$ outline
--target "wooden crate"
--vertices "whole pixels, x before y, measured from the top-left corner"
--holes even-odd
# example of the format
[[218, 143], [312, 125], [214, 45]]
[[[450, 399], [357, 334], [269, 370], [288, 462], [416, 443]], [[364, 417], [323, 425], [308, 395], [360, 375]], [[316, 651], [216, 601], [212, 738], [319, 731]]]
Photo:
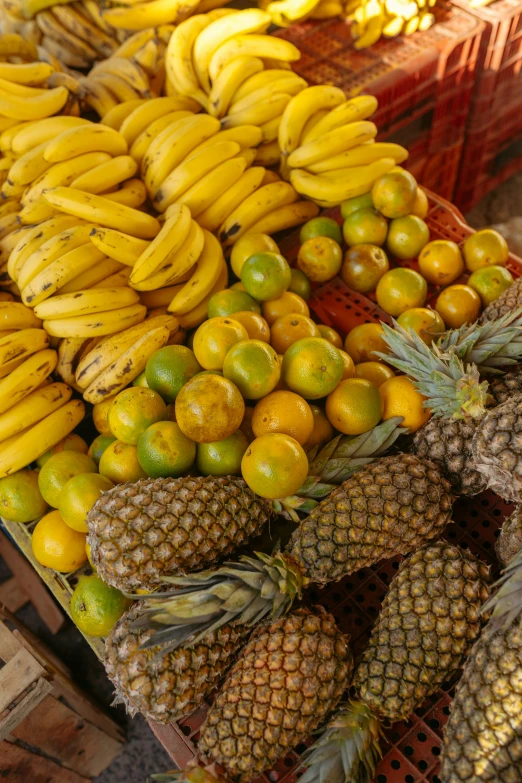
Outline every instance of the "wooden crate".
[[[85, 783], [100, 774], [120, 752], [124, 742], [122, 731], [109, 715], [74, 683], [66, 666], [5, 609], [0, 626], [0, 779], [15, 783]], [[5, 620], [9, 616], [9, 626]]]

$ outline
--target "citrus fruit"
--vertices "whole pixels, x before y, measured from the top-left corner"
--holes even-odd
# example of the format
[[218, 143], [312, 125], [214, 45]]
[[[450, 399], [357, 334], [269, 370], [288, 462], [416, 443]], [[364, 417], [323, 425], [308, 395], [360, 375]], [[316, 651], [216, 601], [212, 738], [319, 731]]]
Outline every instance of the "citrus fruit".
[[340, 209], [343, 220], [346, 220], [347, 217], [354, 212], [361, 209], [373, 208], [373, 202], [371, 192], [370, 192], [360, 196], [354, 197], [343, 202]]
[[506, 267], [493, 265], [479, 268], [471, 274], [468, 280], [468, 285], [478, 293], [484, 307], [497, 299], [505, 290], [511, 286], [514, 281], [510, 271]]
[[144, 369], [137, 377], [133, 380], [131, 385], [137, 387], [148, 387], [148, 383], [146, 377], [146, 373]]
[[248, 447], [249, 441], [245, 435], [241, 430], [238, 430], [227, 438], [220, 441], [209, 443], [201, 443], [197, 445], [197, 467], [201, 474], [205, 476], [209, 475], [216, 476], [241, 475], [241, 462], [245, 452]]
[[325, 282], [333, 278], [339, 273], [342, 263], [342, 253], [340, 245], [334, 240], [326, 236], [319, 236], [309, 239], [303, 243], [299, 249], [296, 264], [297, 268], [303, 272], [312, 282]]
[[260, 313], [261, 309], [259, 303], [246, 292], [235, 289], [226, 289], [213, 295], [208, 302], [208, 311], [207, 309], [208, 318], [219, 317], [226, 317], [232, 315], [234, 312], [248, 310], [255, 312]]
[[296, 294], [306, 301], [309, 300], [311, 293], [311, 286], [308, 277], [300, 269], [292, 268], [291, 271], [291, 280], [288, 291]]
[[318, 237], [328, 237], [334, 240], [336, 243], [341, 244], [342, 240], [342, 234], [340, 226], [334, 219], [326, 217], [319, 216], [308, 221], [301, 227], [299, 237], [300, 243], [302, 244], [311, 239]]
[[279, 432], [289, 435], [302, 445], [309, 439], [313, 430], [314, 422], [313, 415], [309, 405], [301, 396], [290, 391], [274, 391], [258, 402], [254, 410], [252, 421], [252, 428], [255, 436], [259, 437], [270, 432]]
[[246, 329], [249, 339], [261, 340], [268, 343], [270, 342], [270, 329], [265, 319], [260, 315], [251, 311], [239, 311], [234, 313], [233, 320], [238, 322]]
[[447, 286], [459, 277], [464, 272], [464, 264], [460, 250], [457, 244], [449, 240], [435, 240], [425, 245], [418, 258], [419, 267], [422, 274], [427, 281], [436, 285], [443, 286]]
[[305, 481], [308, 471], [308, 460], [302, 447], [294, 438], [282, 433], [269, 433], [255, 439], [248, 447], [243, 457], [241, 465], [242, 476], [252, 491], [261, 497], [272, 499], [282, 498], [297, 492]]
[[394, 371], [387, 365], [381, 362], [372, 361], [368, 361], [357, 364], [354, 369], [354, 377], [366, 379], [378, 388], [386, 381], [390, 378], [396, 377]]
[[21, 523], [31, 522], [40, 517], [47, 511], [48, 505], [42, 496], [38, 484], [38, 472], [27, 469], [23, 469], [0, 479], [0, 516], [9, 521]]
[[191, 349], [182, 345], [168, 345], [154, 352], [147, 361], [145, 372], [149, 387], [160, 395], [166, 403], [173, 402], [183, 385], [191, 378], [202, 369]]
[[125, 443], [135, 445], [143, 432], [153, 423], [167, 418], [166, 404], [158, 393], [150, 388], [138, 387], [131, 387], [120, 392], [115, 398], [109, 410], [108, 419], [111, 431], [114, 436]]
[[329, 442], [334, 436], [334, 430], [322, 408], [317, 405], [310, 404], [310, 408], [314, 419], [314, 425], [311, 435], [303, 446], [304, 450], [308, 452], [316, 446], [320, 447]]
[[325, 339], [329, 342], [336, 347], [340, 349], [343, 347], [343, 343], [341, 337], [337, 331], [331, 327], [323, 324], [318, 324], [317, 328], [321, 337]]
[[239, 280], [233, 284], [228, 288], [231, 290], [237, 290], [241, 291], [246, 292], [246, 290], [242, 282]]
[[351, 378], [342, 381], [332, 393], [326, 399], [326, 414], [333, 427], [344, 434], [353, 435], [358, 435], [368, 431], [378, 424], [381, 418], [382, 407], [378, 389], [370, 381], [360, 378]]
[[241, 280], [247, 292], [258, 301], [268, 301], [279, 298], [289, 287], [291, 280], [291, 273], [289, 265], [283, 256], [278, 253], [266, 251], [251, 255], [242, 266], [241, 275]]
[[38, 483], [40, 491], [45, 501], [53, 508], [58, 508], [59, 496], [62, 489], [68, 480], [74, 476], [83, 473], [93, 473], [97, 472], [97, 467], [95, 463], [88, 455], [75, 452], [61, 452], [52, 456], [41, 469], [38, 478]]
[[278, 383], [281, 373], [280, 367], [276, 351], [267, 343], [257, 340], [245, 340], [238, 343], [230, 349], [226, 356], [223, 368], [223, 375], [235, 384], [245, 399], [259, 399], [272, 391]]
[[366, 208], [355, 211], [348, 215], [343, 224], [343, 234], [346, 244], [351, 247], [355, 245], [368, 244], [379, 246], [383, 245], [386, 239], [388, 228], [387, 220], [373, 208]]
[[225, 358], [231, 347], [240, 341], [249, 339], [246, 328], [233, 318], [225, 317], [214, 317], [202, 323], [197, 330], [194, 337], [193, 348], [196, 359], [205, 370], [222, 370]]
[[45, 515], [34, 528], [31, 543], [33, 554], [36, 560], [42, 565], [63, 573], [73, 572], [86, 562], [87, 558], [85, 547], [86, 535], [74, 530], [65, 523], [58, 510], [54, 510]]
[[435, 308], [443, 320], [446, 328], [458, 328], [464, 324], [473, 322], [477, 319], [481, 309], [481, 299], [477, 292], [469, 286], [460, 284], [456, 284], [445, 288], [439, 295], [435, 304]]
[[89, 636], [100, 637], [107, 636], [116, 623], [133, 601], [127, 598], [117, 589], [104, 583], [101, 578], [96, 575], [83, 576], [79, 578], [78, 583], [70, 598], [70, 610], [72, 619], [81, 632]]
[[413, 206], [410, 213], [422, 219], [425, 219], [428, 213], [429, 209], [429, 204], [427, 196], [425, 192], [417, 185], [416, 197]]
[[396, 317], [406, 310], [415, 307], [423, 307], [427, 297], [427, 287], [426, 280], [417, 272], [408, 268], [400, 267], [387, 271], [379, 281], [376, 290], [376, 296], [379, 306], [387, 313]]
[[345, 254], [341, 273], [341, 277], [348, 287], [359, 293], [366, 293], [374, 291], [380, 279], [389, 269], [389, 262], [386, 253], [380, 247], [370, 244], [362, 244], [351, 247]]
[[100, 434], [93, 440], [90, 447], [89, 446], [88, 456], [92, 458], [94, 462], [98, 465], [101, 457], [106, 448], [117, 439], [112, 435], [102, 435]]
[[384, 331], [381, 325], [376, 323], [369, 323], [367, 324], [361, 324], [353, 328], [345, 338], [344, 349], [352, 359], [355, 365], [363, 362], [376, 361], [380, 361], [380, 357], [376, 356], [376, 352], [389, 353], [389, 349], [383, 338]]
[[417, 194], [417, 184], [413, 175], [403, 169], [396, 169], [385, 174], [376, 181], [372, 189], [372, 198], [374, 207], [386, 217], [392, 219], [406, 216], [412, 212]]
[[96, 473], [85, 473], [74, 476], [67, 481], [60, 493], [58, 504], [58, 509], [65, 523], [78, 532], [87, 533], [88, 529], [86, 522], [86, 516], [102, 493], [112, 488], [114, 484], [106, 477]]
[[509, 252], [508, 246], [503, 236], [493, 229], [483, 229], [469, 236], [464, 243], [463, 248], [463, 253], [465, 262], [467, 269], [471, 272], [488, 265], [503, 266], [507, 263]]
[[85, 454], [88, 452], [88, 445], [85, 440], [75, 433], [71, 433], [53, 447], [47, 451], [40, 457], [36, 461], [37, 466], [41, 468], [52, 455], [65, 451], [73, 451]]
[[289, 389], [301, 395], [306, 399], [317, 399], [327, 396], [337, 385], [341, 379], [344, 371], [344, 363], [338, 349], [322, 338], [316, 337], [300, 339], [291, 346], [284, 355], [282, 367], [283, 378]]
[[247, 233], [238, 239], [234, 244], [231, 251], [230, 260], [231, 267], [236, 277], [240, 278], [243, 264], [248, 258], [256, 253], [267, 251], [279, 253], [279, 249], [276, 243], [268, 234], [258, 233]]
[[141, 435], [137, 445], [137, 457], [139, 463], [147, 475], [152, 478], [169, 477], [178, 477], [188, 470], [195, 460], [196, 452], [196, 444], [184, 434], [177, 423], [170, 421], [161, 421], [153, 424]]
[[308, 337], [320, 337], [319, 329], [312, 319], [304, 315], [294, 314], [287, 314], [277, 319], [271, 328], [271, 344], [278, 354], [284, 354], [289, 347], [298, 340]]
[[415, 387], [412, 381], [406, 375], [394, 377], [388, 380], [379, 387], [379, 393], [381, 397], [383, 407], [382, 420], [387, 420], [396, 416], [402, 416], [403, 420], [400, 426], [407, 428], [410, 433], [415, 432], [428, 421], [431, 412], [422, 406], [425, 399]]
[[348, 378], [353, 377], [355, 369], [354, 363], [350, 355], [343, 350], [338, 348], [340, 354], [343, 361], [344, 368], [343, 369], [343, 374], [341, 380]]
[[240, 425], [240, 431], [244, 434], [247, 439], [249, 443], [254, 440], [255, 436], [252, 429], [252, 422], [254, 407], [246, 406], [244, 412], [243, 419]]
[[426, 223], [420, 218], [412, 214], [391, 220], [388, 231], [386, 246], [389, 252], [397, 258], [402, 260], [415, 259], [424, 247], [429, 242], [430, 234], [429, 229]]
[[240, 426], [243, 419], [245, 407], [244, 401], [238, 388], [229, 380], [215, 375], [197, 376], [187, 383], [176, 399], [176, 419], [182, 431], [189, 438], [198, 443], [206, 443], [222, 440], [233, 434]]
[[147, 475], [140, 465], [137, 456], [137, 450], [136, 445], [126, 444], [121, 441], [116, 440], [107, 447], [103, 453], [99, 465], [99, 470], [100, 474], [107, 477], [115, 484], [130, 482], [135, 482], [141, 479], [147, 478]]
[[94, 405], [92, 412], [93, 422], [96, 429], [100, 434], [107, 435], [111, 435], [111, 434], [108, 422], [108, 412], [115, 396], [107, 398], [101, 402]]
[[429, 345], [445, 331], [445, 325], [439, 313], [429, 308], [412, 308], [405, 311], [397, 318], [397, 322], [407, 331], [414, 332], [419, 335], [424, 342]]
[[270, 328], [276, 320], [283, 315], [294, 313], [310, 316], [310, 312], [309, 308], [305, 300], [297, 294], [286, 291], [280, 298], [268, 302], [264, 302], [262, 308], [262, 314]]

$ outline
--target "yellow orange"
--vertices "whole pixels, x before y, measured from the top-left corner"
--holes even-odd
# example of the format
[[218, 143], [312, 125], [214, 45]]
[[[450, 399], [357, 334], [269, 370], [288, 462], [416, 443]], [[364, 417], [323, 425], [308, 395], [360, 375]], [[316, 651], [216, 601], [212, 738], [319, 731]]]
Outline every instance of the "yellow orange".
[[37, 561], [42, 565], [63, 573], [68, 573], [76, 570], [86, 562], [87, 556], [85, 546], [86, 538], [85, 534], [78, 532], [67, 525], [62, 518], [59, 512], [55, 510], [44, 516], [37, 524], [33, 531], [31, 543], [33, 554]]
[[441, 317], [437, 311], [427, 308], [412, 308], [402, 313], [396, 320], [405, 330], [417, 333], [428, 346], [445, 331], [445, 326]]
[[272, 499], [284, 498], [297, 492], [306, 479], [308, 471], [308, 460], [302, 447], [294, 438], [282, 433], [270, 433], [257, 438], [250, 444], [243, 457], [241, 467], [243, 478], [253, 492], [261, 497]]
[[382, 419], [387, 420], [396, 416], [403, 416], [402, 426], [407, 428], [411, 434], [416, 431], [430, 419], [430, 412], [423, 405], [425, 398], [418, 392], [410, 378], [403, 375], [389, 379], [379, 387], [379, 393], [381, 397], [383, 408]]
[[252, 339], [261, 340], [268, 343], [270, 342], [270, 329], [268, 323], [260, 314], [250, 311], [240, 311], [233, 314], [233, 320], [239, 322], [246, 330], [249, 338]]
[[350, 356], [356, 365], [362, 362], [377, 361], [381, 361], [375, 352], [389, 353], [389, 349], [383, 338], [384, 331], [381, 325], [376, 323], [370, 323], [368, 324], [361, 324], [353, 328], [345, 338], [344, 349]]
[[349, 354], [342, 350], [338, 349], [344, 364], [344, 369], [343, 374], [341, 380], [353, 377], [355, 373], [355, 368], [353, 360]]
[[310, 438], [314, 427], [314, 418], [310, 406], [303, 397], [290, 391], [275, 391], [260, 400], [254, 409], [252, 420], [252, 429], [256, 437], [272, 432], [284, 433], [294, 438], [302, 445]]
[[323, 324], [318, 324], [317, 327], [319, 331], [320, 336], [332, 343], [336, 347], [339, 349], [343, 349], [343, 343], [341, 337], [337, 331], [331, 327]]
[[194, 337], [193, 350], [199, 364], [206, 370], [222, 369], [226, 355], [232, 346], [242, 340], [248, 340], [248, 334], [246, 328], [240, 323], [229, 317], [215, 317], [209, 319], [199, 326]]
[[435, 307], [447, 328], [458, 328], [464, 324], [473, 322], [478, 318], [481, 308], [481, 300], [479, 295], [474, 289], [469, 286], [461, 284], [457, 284], [445, 288], [440, 294], [436, 302]]
[[130, 482], [135, 482], [141, 479], [147, 478], [147, 475], [139, 463], [137, 456], [137, 446], [124, 443], [117, 439], [106, 448], [101, 457], [99, 465], [99, 471], [101, 475], [105, 476], [115, 484]]
[[278, 354], [284, 354], [289, 347], [298, 340], [308, 337], [317, 337], [321, 336], [318, 326], [308, 316], [292, 313], [280, 317], [272, 324], [271, 331], [271, 345]]
[[244, 401], [238, 388], [229, 379], [216, 375], [197, 375], [186, 384], [177, 396], [175, 409], [177, 423], [184, 434], [189, 438], [197, 443], [207, 443], [222, 440], [231, 436], [241, 425], [243, 418], [245, 407]]
[[93, 422], [96, 429], [101, 435], [111, 435], [111, 433], [108, 421], [108, 412], [116, 395], [107, 398], [103, 401], [94, 405], [92, 411]]
[[354, 376], [360, 378], [366, 379], [372, 383], [378, 388], [386, 381], [391, 378], [395, 377], [394, 371], [387, 365], [382, 362], [369, 361], [360, 363], [355, 366]]
[[279, 317], [292, 313], [301, 314], [307, 316], [311, 315], [308, 305], [304, 299], [298, 295], [287, 290], [280, 298], [267, 302], [263, 302], [262, 307], [262, 314], [270, 328]]
[[455, 281], [464, 272], [464, 262], [459, 248], [457, 244], [449, 240], [435, 240], [425, 245], [418, 257], [419, 268], [425, 279], [429, 282], [439, 286], [446, 286]]
[[328, 397], [326, 403], [326, 414], [332, 426], [341, 432], [348, 435], [358, 435], [368, 431], [378, 424], [381, 418], [382, 406], [379, 391], [371, 382], [360, 378], [353, 378], [342, 381]]
[[313, 447], [317, 446], [321, 447], [330, 441], [334, 436], [334, 430], [325, 413], [322, 408], [317, 405], [311, 404], [310, 406], [314, 419], [314, 426], [311, 435], [303, 446], [303, 447], [306, 452], [310, 451]]
[[344, 363], [338, 349], [326, 340], [318, 337], [300, 339], [292, 345], [286, 352], [283, 359], [282, 370], [283, 379], [290, 389], [308, 400], [312, 400], [327, 396], [338, 384], [344, 374]]

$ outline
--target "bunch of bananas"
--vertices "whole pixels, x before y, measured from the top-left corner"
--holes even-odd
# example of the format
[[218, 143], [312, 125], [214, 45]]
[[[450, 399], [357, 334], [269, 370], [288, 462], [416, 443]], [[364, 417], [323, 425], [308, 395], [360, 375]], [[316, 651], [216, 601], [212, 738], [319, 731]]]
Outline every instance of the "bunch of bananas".
[[273, 23], [281, 27], [287, 27], [294, 23], [307, 19], [320, 20], [345, 16], [345, 3], [350, 0], [258, 0], [258, 6], [270, 14]]
[[401, 35], [410, 35], [418, 31], [427, 31], [435, 22], [435, 18], [430, 9], [436, 4], [436, 0], [351, 0], [346, 9], [346, 18], [351, 21], [350, 32], [354, 40], [354, 45], [356, 49], [366, 48], [376, 43], [381, 37], [390, 38]]

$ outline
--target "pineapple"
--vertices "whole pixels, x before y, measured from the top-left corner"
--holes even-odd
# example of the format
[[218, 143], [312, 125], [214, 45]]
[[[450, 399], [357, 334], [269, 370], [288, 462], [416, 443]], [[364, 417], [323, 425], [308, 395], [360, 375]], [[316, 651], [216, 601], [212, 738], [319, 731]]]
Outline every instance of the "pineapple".
[[310, 475], [300, 491], [300, 495], [273, 502], [256, 496], [239, 477], [189, 477], [145, 480], [117, 486], [103, 494], [89, 512], [87, 520], [92, 558], [100, 576], [106, 583], [128, 592], [157, 588], [163, 576], [208, 568], [260, 533], [277, 511], [298, 520], [297, 511], [305, 513], [317, 505], [317, 501], [354, 472], [387, 450], [404, 431], [399, 425], [402, 419], [395, 417], [356, 438], [338, 436], [319, 453], [310, 454]]
[[513, 558], [522, 548], [522, 506], [517, 506], [512, 514], [507, 518], [503, 522], [498, 539], [495, 545], [495, 550], [499, 561], [503, 567], [506, 567]]
[[326, 779], [333, 781], [369, 781], [382, 754], [379, 742], [383, 723], [409, 719], [415, 710], [450, 676], [461, 666], [481, 628], [480, 608], [488, 596], [489, 569], [469, 552], [441, 541], [424, 547], [402, 562], [385, 598], [368, 645], [356, 667], [353, 684], [356, 698], [338, 711], [329, 722], [320, 738], [305, 754], [302, 765], [309, 768], [300, 779], [303, 783], [319, 783]]
[[517, 368], [494, 380], [490, 384], [488, 391], [493, 398], [496, 405], [506, 402], [516, 394], [522, 393], [522, 368]]
[[482, 323], [495, 320], [513, 311], [522, 304], [522, 278], [518, 278], [494, 301], [486, 307], [481, 316], [480, 321]]

